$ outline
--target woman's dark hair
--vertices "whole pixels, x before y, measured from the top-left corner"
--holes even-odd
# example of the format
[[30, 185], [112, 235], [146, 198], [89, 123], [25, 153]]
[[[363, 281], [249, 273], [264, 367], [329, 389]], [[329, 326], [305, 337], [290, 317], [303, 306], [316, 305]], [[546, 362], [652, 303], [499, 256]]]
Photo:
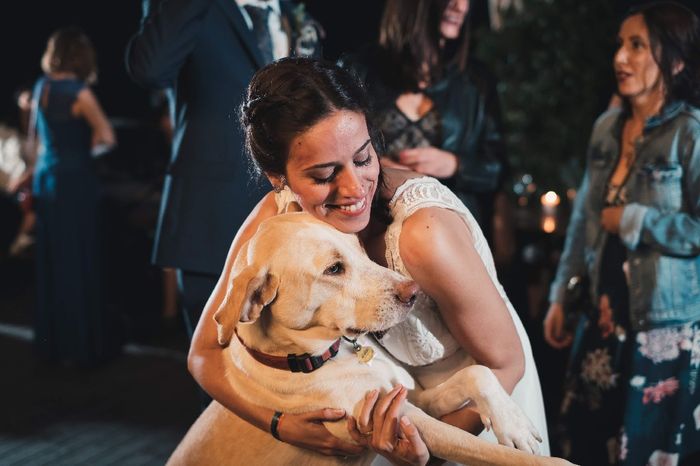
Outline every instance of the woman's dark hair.
[[440, 48], [441, 33], [440, 28], [443, 14], [450, 0], [387, 0], [380, 26], [379, 44], [385, 57], [384, 62], [384, 76], [400, 89], [408, 91], [418, 91], [420, 81], [436, 82], [443, 74], [446, 67], [456, 65], [461, 72], [466, 68], [470, 44], [470, 15], [467, 11], [458, 39], [447, 41], [444, 48]]
[[[700, 24], [696, 15], [689, 9], [677, 3], [665, 1], [648, 4], [631, 9], [625, 17], [641, 14], [647, 27], [654, 58], [660, 69], [666, 89], [665, 101], [682, 100], [696, 106], [700, 106]], [[673, 70], [680, 62], [684, 65], [682, 70], [674, 75]]]
[[47, 46], [41, 61], [42, 68], [45, 73], [66, 72], [74, 73], [80, 79], [89, 83], [95, 82], [97, 76], [96, 55], [95, 50], [90, 40], [80, 29], [73, 27], [58, 29], [48, 39]]
[[354, 74], [331, 63], [315, 59], [294, 57], [282, 59], [264, 67], [253, 76], [240, 111], [241, 122], [245, 133], [246, 148], [258, 172], [280, 175], [284, 174], [291, 141], [324, 118], [339, 110], [347, 110], [363, 114], [367, 121], [368, 129], [375, 151], [381, 153], [381, 137], [371, 124], [369, 100], [363, 85]]
[[[266, 66], [255, 73], [248, 87], [244, 101], [240, 109], [240, 119], [243, 127], [247, 152], [258, 174], [285, 175], [287, 160], [292, 140], [309, 129], [324, 118], [337, 111], [345, 110], [364, 114], [371, 142], [377, 154], [382, 154], [383, 146], [381, 134], [372, 123], [369, 99], [362, 83], [352, 72], [329, 62], [310, 58], [293, 57], [281, 59]], [[386, 206], [378, 205], [381, 217]], [[378, 186], [383, 184], [381, 170]], [[375, 195], [375, 206], [379, 200]]]

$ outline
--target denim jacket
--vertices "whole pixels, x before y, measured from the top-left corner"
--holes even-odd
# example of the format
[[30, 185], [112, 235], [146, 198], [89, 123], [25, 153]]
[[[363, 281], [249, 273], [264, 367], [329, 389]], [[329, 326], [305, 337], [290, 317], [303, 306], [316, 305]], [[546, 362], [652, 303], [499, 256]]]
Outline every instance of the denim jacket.
[[[700, 319], [700, 110], [682, 102], [671, 102], [657, 115], [647, 120], [641, 136], [635, 141], [636, 157], [626, 184], [626, 202], [620, 223], [620, 236], [628, 251], [628, 277], [630, 304], [630, 321], [634, 330], [678, 324]], [[550, 290], [550, 301], [561, 303], [569, 277], [588, 273], [591, 280], [594, 303], [599, 301], [596, 292], [601, 265], [601, 256], [607, 233], [599, 226], [606, 185], [618, 161], [622, 128], [625, 118], [624, 111], [618, 109], [605, 112], [595, 123], [587, 154], [587, 169], [575, 201], [558, 270]]]

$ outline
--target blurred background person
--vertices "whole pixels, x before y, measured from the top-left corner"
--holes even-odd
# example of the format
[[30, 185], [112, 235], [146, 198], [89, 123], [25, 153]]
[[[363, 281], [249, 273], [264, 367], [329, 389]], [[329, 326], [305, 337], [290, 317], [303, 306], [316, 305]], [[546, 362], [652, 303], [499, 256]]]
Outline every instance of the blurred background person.
[[42, 359], [84, 366], [93, 366], [105, 361], [118, 351], [118, 337], [115, 326], [102, 301], [101, 284], [99, 218], [99, 183], [93, 168], [92, 154], [116, 144], [114, 133], [95, 96], [88, 86], [96, 80], [96, 60], [94, 48], [86, 35], [76, 28], [63, 28], [50, 35], [41, 63], [44, 74], [37, 82], [32, 93], [32, 115], [29, 138], [36, 137], [38, 155], [33, 177], [33, 190], [37, 221], [37, 310], [34, 322], [36, 347]]
[[32, 103], [31, 86], [19, 88], [15, 95], [17, 104], [19, 128], [13, 137], [6, 139], [0, 135], [0, 140], [4, 139], [0, 153], [0, 172], [4, 171], [9, 175], [4, 186], [5, 190], [13, 196], [21, 213], [21, 223], [9, 249], [10, 256], [16, 256], [26, 251], [34, 243], [34, 228], [36, 220], [33, 206], [32, 185], [32, 169], [36, 162], [36, 156], [35, 137], [29, 138], [28, 135]]
[[175, 269], [187, 334], [191, 337], [202, 310], [216, 283], [235, 232], [263, 194], [263, 190], [251, 179], [243, 149], [243, 136], [237, 125], [237, 111], [247, 85], [254, 72], [265, 64], [289, 54], [320, 55], [320, 28], [306, 14], [303, 8], [284, 0], [161, 0], [143, 2], [142, 25], [127, 46], [126, 66], [131, 78], [145, 87], [166, 90], [174, 129], [171, 158], [166, 174], [153, 254], [153, 262], [162, 267]]
[[378, 46], [369, 47], [360, 53], [340, 59], [355, 69], [365, 81], [373, 100], [376, 121], [385, 138], [386, 154], [381, 163], [387, 166], [409, 169], [439, 179], [459, 196], [478, 221], [492, 245], [496, 262], [500, 265], [508, 262], [514, 251], [513, 232], [507, 197], [501, 192], [507, 165], [502, 137], [498, 99], [496, 93], [496, 80], [483, 65], [470, 54], [470, 0], [387, 0], [381, 22]]
[[544, 323], [546, 340], [557, 349], [571, 345], [572, 335], [564, 329], [563, 301], [566, 284], [572, 276], [589, 275], [594, 309], [579, 320], [562, 406], [565, 451], [570, 449], [570, 459], [584, 465], [621, 464], [699, 464], [700, 432], [697, 428], [700, 393], [698, 386], [700, 323], [700, 108], [700, 27], [697, 17], [687, 8], [671, 2], [659, 2], [632, 9], [620, 26], [613, 65], [622, 106], [604, 113], [595, 124], [589, 145], [587, 170], [576, 199], [562, 257], [550, 293], [551, 305]]
[[[31, 191], [30, 178], [27, 174], [29, 165], [26, 159], [23, 148], [26, 140], [26, 126], [22, 125], [18, 128], [13, 128], [0, 123], [0, 197], [8, 212], [12, 211], [15, 216], [19, 214], [20, 226], [15, 225], [8, 217], [2, 217], [3, 221], [0, 236], [11, 241], [7, 247], [5, 240], [0, 245], [0, 259], [7, 254], [13, 255], [21, 249], [23, 245], [30, 241], [28, 234], [33, 227], [33, 215], [26, 195]], [[30, 91], [26, 88], [16, 94], [20, 117], [29, 114]], [[24, 123], [29, 118], [20, 120]]]

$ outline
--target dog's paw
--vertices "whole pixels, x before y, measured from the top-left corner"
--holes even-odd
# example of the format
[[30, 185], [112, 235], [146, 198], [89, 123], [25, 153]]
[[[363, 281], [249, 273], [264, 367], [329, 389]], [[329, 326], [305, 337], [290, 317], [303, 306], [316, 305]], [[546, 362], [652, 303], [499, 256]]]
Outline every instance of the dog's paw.
[[542, 437], [526, 415], [514, 401], [508, 396], [503, 396], [483, 402], [477, 407], [483, 424], [487, 430], [492, 430], [499, 443], [508, 446], [534, 454], [539, 454], [539, 445], [542, 441]]

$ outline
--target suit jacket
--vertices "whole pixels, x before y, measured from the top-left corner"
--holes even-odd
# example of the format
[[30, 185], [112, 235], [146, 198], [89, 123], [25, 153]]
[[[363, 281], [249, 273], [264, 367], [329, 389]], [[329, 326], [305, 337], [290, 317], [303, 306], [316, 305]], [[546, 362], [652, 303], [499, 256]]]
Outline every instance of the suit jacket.
[[[230, 244], [239, 227], [269, 186], [253, 175], [244, 152], [244, 137], [239, 124], [238, 109], [253, 73], [264, 64], [255, 39], [234, 0], [161, 0], [155, 8], [146, 1], [141, 27], [127, 46], [126, 62], [129, 74], [137, 82], [147, 87], [167, 89], [174, 126], [172, 154], [165, 181], [152, 261], [159, 265], [212, 274], [220, 274]], [[292, 15], [292, 4], [280, 0], [281, 11], [293, 28], [300, 21]], [[289, 43], [295, 44], [293, 36]]]

